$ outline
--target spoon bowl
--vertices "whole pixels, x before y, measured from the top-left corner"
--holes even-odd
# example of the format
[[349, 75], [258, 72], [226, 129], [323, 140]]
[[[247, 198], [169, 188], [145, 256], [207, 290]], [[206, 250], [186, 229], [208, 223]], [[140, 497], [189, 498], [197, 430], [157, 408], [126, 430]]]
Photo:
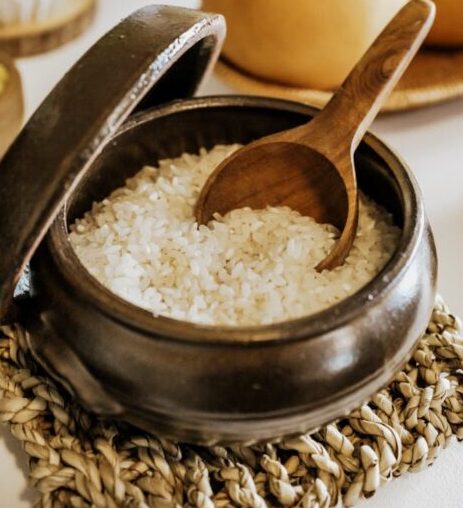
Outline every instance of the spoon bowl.
[[197, 224], [207, 224], [217, 212], [223, 215], [233, 209], [247, 206], [255, 209], [285, 205], [322, 223], [331, 223], [340, 229], [342, 233], [332, 250], [316, 267], [320, 271], [327, 269], [331, 270], [342, 264], [348, 255], [356, 236], [358, 220], [358, 194], [353, 155], [360, 142], [388, 96], [403, 74], [430, 30], [435, 14], [434, 4], [428, 0], [411, 0], [397, 14], [378, 37], [349, 75], [321, 113], [314, 119], [305, 125], [262, 138], [244, 147], [224, 160], [209, 177], [200, 193], [195, 210]]
[[[250, 144], [230, 156], [218, 166], [208, 180], [196, 205], [197, 209], [196, 215], [199, 223], [207, 223], [215, 213], [223, 215], [231, 209], [246, 207], [261, 209], [267, 206], [287, 206], [303, 215], [311, 215], [318, 223], [331, 223], [341, 230], [345, 227], [348, 211], [348, 200], [345, 186], [334, 164], [321, 153], [307, 146], [291, 142], [278, 141], [262, 144]], [[239, 193], [230, 193], [230, 181], [239, 182]], [[213, 186], [214, 200], [207, 199]], [[305, 193], [298, 192], [302, 182]], [[273, 164], [267, 166], [266, 163], [270, 158]]]

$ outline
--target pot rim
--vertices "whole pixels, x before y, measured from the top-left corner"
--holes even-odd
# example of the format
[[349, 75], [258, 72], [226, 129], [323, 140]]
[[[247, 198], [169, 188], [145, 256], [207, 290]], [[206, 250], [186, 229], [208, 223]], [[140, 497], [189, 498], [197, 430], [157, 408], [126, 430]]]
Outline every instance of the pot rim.
[[[399, 243], [393, 255], [376, 277], [352, 295], [329, 307], [311, 315], [267, 325], [241, 326], [222, 326], [204, 325], [162, 316], [155, 316], [150, 312], [129, 302], [113, 293], [94, 278], [79, 260], [69, 241], [67, 218], [68, 200], [64, 205], [47, 234], [46, 240], [51, 252], [67, 283], [73, 287], [76, 298], [97, 309], [111, 319], [158, 340], [171, 340], [190, 344], [232, 348], [273, 346], [288, 342], [314, 339], [344, 325], [367, 311], [367, 307], [378, 306], [377, 297], [393, 290], [396, 284], [407, 270], [415, 256], [419, 241], [425, 230], [425, 216], [421, 193], [416, 180], [403, 160], [379, 138], [369, 132], [365, 135], [364, 142], [384, 159], [394, 176], [403, 197], [403, 212], [404, 222]], [[178, 100], [132, 115], [102, 147], [88, 164], [93, 164], [104, 148], [115, 139], [137, 125], [154, 121], [161, 117], [193, 109], [252, 107], [289, 111], [313, 116], [319, 109], [298, 102], [257, 96], [223, 95]]]

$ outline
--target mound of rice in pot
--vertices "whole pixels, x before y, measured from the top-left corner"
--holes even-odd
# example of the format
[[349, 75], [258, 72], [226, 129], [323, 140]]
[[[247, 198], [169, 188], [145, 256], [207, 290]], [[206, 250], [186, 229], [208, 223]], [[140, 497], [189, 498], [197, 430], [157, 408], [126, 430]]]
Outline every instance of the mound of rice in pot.
[[197, 226], [193, 214], [194, 206], [203, 183], [215, 167], [240, 145], [214, 146], [209, 152], [202, 148], [198, 155], [184, 154], [178, 158], [161, 161], [158, 167], [146, 167], [101, 202], [97, 204], [71, 227], [70, 240], [81, 262], [94, 277], [117, 295], [153, 313], [181, 320], [210, 325], [260, 325], [283, 321], [308, 315], [329, 307], [357, 291], [377, 275], [394, 252], [401, 234], [388, 212], [361, 194], [358, 234], [349, 256], [344, 264], [332, 271], [317, 272], [314, 267], [331, 249], [339, 233], [333, 225], [321, 224], [286, 207], [269, 207], [264, 210], [239, 209], [222, 216], [216, 215], [208, 226]]

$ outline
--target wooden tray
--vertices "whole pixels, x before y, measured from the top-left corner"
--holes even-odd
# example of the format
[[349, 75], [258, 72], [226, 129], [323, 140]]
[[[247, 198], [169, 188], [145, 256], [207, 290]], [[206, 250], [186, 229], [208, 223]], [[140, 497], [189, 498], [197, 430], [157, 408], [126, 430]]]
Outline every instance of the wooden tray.
[[[423, 49], [417, 56], [382, 110], [388, 112], [405, 110], [422, 107], [463, 96], [463, 48], [456, 50], [437, 50]], [[322, 108], [333, 94], [329, 91], [292, 87], [264, 81], [246, 73], [222, 59], [216, 66], [217, 75], [231, 86], [243, 92], [250, 94], [290, 99], [310, 104]]]
[[44, 52], [55, 48], [71, 40], [79, 35], [88, 27], [94, 16], [96, 4], [96, 0], [80, 0], [77, 2], [69, 3], [69, 8], [62, 16], [49, 18], [46, 22], [34, 22], [18, 24], [11, 24], [0, 27], [0, 49], [16, 57], [28, 56]]

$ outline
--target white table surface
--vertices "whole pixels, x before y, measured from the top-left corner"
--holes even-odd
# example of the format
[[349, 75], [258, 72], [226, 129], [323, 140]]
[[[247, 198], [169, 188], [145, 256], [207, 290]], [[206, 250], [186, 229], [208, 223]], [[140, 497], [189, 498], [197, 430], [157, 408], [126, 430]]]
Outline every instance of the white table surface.
[[[376, 121], [372, 129], [397, 150], [413, 169], [422, 189], [436, 240], [440, 264], [439, 289], [454, 312], [463, 316], [463, 159], [463, 100], [418, 111], [383, 117]], [[452, 508], [463, 507], [463, 445], [453, 444], [443, 452], [433, 467], [417, 474], [409, 474], [383, 487], [374, 498], [361, 504], [367, 508], [402, 508], [416, 506], [423, 508]], [[100, 6], [96, 21], [87, 33], [64, 47], [44, 55], [19, 61], [18, 65], [23, 76], [26, 100], [27, 115], [29, 116], [66, 70], [97, 38], [127, 14], [138, 7], [148, 4], [150, 0], [100, 0]], [[27, 458], [5, 427], [0, 427], [0, 506], [6, 508], [24, 508], [31, 507], [36, 494], [27, 487]], [[203, 89], [203, 93], [232, 93], [233, 91], [213, 78]], [[199, 2], [194, 0], [169, 1], [157, 2], [196, 7]]]

